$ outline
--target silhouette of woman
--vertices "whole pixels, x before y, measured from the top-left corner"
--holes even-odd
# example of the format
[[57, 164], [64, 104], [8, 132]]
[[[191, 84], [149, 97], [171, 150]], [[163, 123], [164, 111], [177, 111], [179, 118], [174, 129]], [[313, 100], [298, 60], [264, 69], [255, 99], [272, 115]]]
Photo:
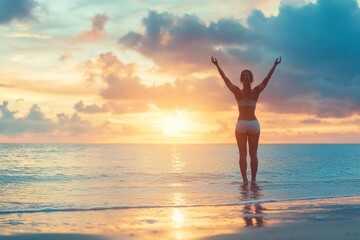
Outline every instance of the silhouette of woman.
[[259, 85], [254, 88], [250, 88], [253, 81], [253, 73], [249, 70], [242, 70], [240, 77], [240, 81], [243, 85], [242, 89], [234, 85], [227, 77], [219, 65], [218, 60], [211, 56], [211, 61], [217, 68], [227, 87], [234, 95], [238, 105], [239, 115], [235, 130], [235, 134], [239, 151], [239, 161], [240, 169], [244, 183], [248, 184], [247, 173], [247, 163], [246, 159], [247, 153], [247, 142], [249, 147], [251, 174], [251, 181], [256, 183], [256, 177], [258, 166], [257, 152], [260, 133], [260, 126], [255, 114], [256, 104], [260, 94], [267, 85], [277, 65], [281, 63], [281, 57], [277, 58], [267, 75]]

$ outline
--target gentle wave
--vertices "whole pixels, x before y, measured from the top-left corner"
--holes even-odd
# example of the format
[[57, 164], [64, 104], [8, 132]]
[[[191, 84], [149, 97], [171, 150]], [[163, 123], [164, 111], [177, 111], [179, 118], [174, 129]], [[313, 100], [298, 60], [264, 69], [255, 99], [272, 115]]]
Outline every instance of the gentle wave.
[[254, 200], [238, 202], [228, 203], [206, 204], [198, 204], [176, 205], [130, 205], [108, 206], [84, 207], [77, 207], [55, 208], [51, 207], [35, 209], [16, 209], [0, 210], [0, 215], [11, 214], [36, 213], [62, 212], [88, 211], [100, 211], [111, 210], [134, 209], [139, 209], [162, 208], [181, 208], [204, 207], [217, 207], [238, 206], [252, 204], [258, 204], [280, 202], [298, 201], [305, 200], [316, 200], [336, 198], [354, 197], [358, 195], [342, 195], [340, 196], [336, 196], [314, 197], [298, 198], [282, 199], [270, 199]]

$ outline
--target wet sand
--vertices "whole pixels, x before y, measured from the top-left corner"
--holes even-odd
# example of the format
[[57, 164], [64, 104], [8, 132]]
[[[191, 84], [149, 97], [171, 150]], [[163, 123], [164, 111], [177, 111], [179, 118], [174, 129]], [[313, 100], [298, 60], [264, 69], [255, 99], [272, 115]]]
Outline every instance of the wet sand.
[[360, 220], [360, 197], [347, 197], [343, 198], [335, 198], [262, 203], [256, 201], [251, 203], [232, 206], [223, 206], [177, 207], [109, 210], [93, 211], [49, 212], [39, 213], [5, 214], [0, 215], [0, 239], [20, 240], [25, 239], [167, 239], [280, 239], [288, 240], [305, 239], [359, 239], [360, 235], [358, 228]]

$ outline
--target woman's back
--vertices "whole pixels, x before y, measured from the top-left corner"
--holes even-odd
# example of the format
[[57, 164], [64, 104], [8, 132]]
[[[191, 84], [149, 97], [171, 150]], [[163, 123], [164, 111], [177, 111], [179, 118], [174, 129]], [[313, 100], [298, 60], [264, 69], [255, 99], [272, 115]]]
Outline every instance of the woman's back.
[[246, 99], [244, 98], [244, 94], [240, 94], [243, 96], [235, 96], [235, 97], [237, 101], [239, 113], [238, 120], [244, 120], [248, 121], [255, 120], [257, 119], [255, 115], [255, 111], [257, 102], [259, 96], [252, 90], [250, 89], [251, 90], [249, 99]]

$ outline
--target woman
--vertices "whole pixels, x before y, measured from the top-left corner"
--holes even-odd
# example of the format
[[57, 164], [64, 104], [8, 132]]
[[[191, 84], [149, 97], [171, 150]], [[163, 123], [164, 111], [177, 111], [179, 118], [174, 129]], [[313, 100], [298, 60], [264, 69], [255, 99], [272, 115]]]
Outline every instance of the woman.
[[243, 85], [242, 89], [234, 85], [226, 76], [215, 57], [211, 57], [211, 61], [217, 68], [226, 85], [234, 95], [238, 105], [239, 115], [235, 130], [235, 133], [240, 156], [239, 159], [240, 170], [242, 175], [243, 181], [246, 185], [248, 183], [247, 174], [247, 163], [246, 159], [247, 153], [247, 142], [249, 145], [249, 152], [251, 160], [250, 162], [251, 170], [251, 181], [255, 183], [258, 165], [257, 151], [260, 133], [260, 126], [255, 114], [256, 104], [260, 94], [267, 85], [277, 65], [281, 63], [281, 57], [277, 58], [269, 72], [262, 82], [254, 88], [250, 88], [253, 81], [253, 73], [249, 70], [242, 70], [240, 77], [240, 81]]

